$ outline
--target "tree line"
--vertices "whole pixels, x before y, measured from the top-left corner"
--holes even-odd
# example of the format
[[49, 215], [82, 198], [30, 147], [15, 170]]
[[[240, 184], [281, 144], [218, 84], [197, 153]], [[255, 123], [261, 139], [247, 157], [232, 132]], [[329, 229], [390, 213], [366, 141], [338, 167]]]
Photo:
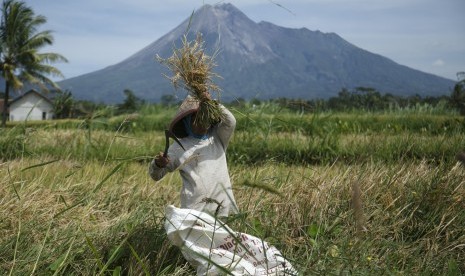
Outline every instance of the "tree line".
[[64, 91], [57, 91], [54, 99], [53, 100], [53, 112], [56, 119], [89, 117], [98, 112], [102, 113], [106, 111], [112, 115], [128, 114], [137, 112], [146, 102], [142, 99], [136, 96], [134, 92], [130, 89], [125, 89], [123, 92], [125, 96], [124, 102], [114, 105], [107, 105], [103, 103], [96, 103], [91, 101], [74, 99], [72, 92], [68, 90]]
[[[237, 99], [225, 104], [236, 107], [257, 106], [266, 103], [274, 104], [287, 109], [304, 112], [339, 111], [339, 112], [362, 111], [375, 112], [380, 111], [405, 109], [425, 105], [435, 108], [440, 107], [447, 110], [456, 109], [460, 114], [465, 116], [465, 78], [456, 84], [450, 95], [432, 96], [422, 96], [417, 94], [408, 96], [395, 95], [388, 93], [381, 93], [374, 88], [366, 87], [358, 87], [351, 90], [343, 88], [336, 96], [325, 99], [313, 99], [309, 100], [282, 98], [273, 99], [264, 101], [256, 98], [248, 100], [241, 98]], [[179, 100], [173, 95], [162, 95], [160, 103], [148, 103], [144, 100], [136, 96], [134, 92], [128, 88], [123, 91], [125, 95], [123, 102], [115, 105], [108, 105], [101, 103], [95, 103], [88, 101], [81, 101], [74, 100], [70, 91], [58, 92], [54, 100], [54, 111], [56, 118], [76, 118], [83, 117], [101, 110], [107, 110], [112, 115], [116, 115], [134, 113], [138, 112], [143, 105], [158, 105], [167, 107], [179, 105]]]
[[292, 109], [304, 111], [352, 111], [357, 110], [374, 112], [375, 111], [381, 111], [401, 109], [423, 105], [428, 105], [432, 107], [438, 107], [440, 104], [443, 108], [456, 109], [461, 115], [465, 115], [465, 79], [456, 83], [452, 92], [450, 95], [432, 96], [422, 96], [418, 94], [406, 96], [399, 95], [395, 95], [388, 93], [382, 93], [374, 88], [366, 87], [358, 87], [351, 90], [344, 88], [337, 95], [328, 99], [296, 100], [281, 98], [272, 101]]

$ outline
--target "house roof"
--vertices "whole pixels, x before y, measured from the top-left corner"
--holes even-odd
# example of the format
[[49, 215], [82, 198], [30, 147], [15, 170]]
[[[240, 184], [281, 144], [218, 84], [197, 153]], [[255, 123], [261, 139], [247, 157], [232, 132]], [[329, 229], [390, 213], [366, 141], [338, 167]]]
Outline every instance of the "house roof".
[[14, 103], [27, 96], [27, 95], [34, 94], [35, 94], [40, 97], [47, 102], [51, 104], [53, 104], [53, 102], [48, 98], [42, 94], [33, 89], [32, 89], [19, 96], [9, 103], [10, 106]]

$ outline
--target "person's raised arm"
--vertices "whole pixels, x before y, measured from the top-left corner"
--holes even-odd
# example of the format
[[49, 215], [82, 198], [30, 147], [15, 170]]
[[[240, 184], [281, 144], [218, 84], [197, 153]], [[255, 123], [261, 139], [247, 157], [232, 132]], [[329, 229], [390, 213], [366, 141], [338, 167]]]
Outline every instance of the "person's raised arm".
[[223, 118], [222, 119], [217, 126], [217, 133], [223, 145], [223, 149], [224, 147], [225, 151], [227, 147], [235, 129], [236, 125], [236, 120], [234, 116], [227, 108], [220, 104], [220, 109], [223, 114]]

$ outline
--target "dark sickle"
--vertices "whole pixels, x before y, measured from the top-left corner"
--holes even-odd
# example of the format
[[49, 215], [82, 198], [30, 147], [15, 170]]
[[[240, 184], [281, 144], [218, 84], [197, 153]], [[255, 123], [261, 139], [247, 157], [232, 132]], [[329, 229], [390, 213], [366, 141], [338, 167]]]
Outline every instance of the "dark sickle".
[[168, 150], [169, 146], [169, 138], [173, 138], [181, 147], [184, 151], [185, 149], [179, 140], [174, 134], [174, 133], [169, 130], [165, 130], [165, 149], [163, 155], [163, 157], [167, 157]]

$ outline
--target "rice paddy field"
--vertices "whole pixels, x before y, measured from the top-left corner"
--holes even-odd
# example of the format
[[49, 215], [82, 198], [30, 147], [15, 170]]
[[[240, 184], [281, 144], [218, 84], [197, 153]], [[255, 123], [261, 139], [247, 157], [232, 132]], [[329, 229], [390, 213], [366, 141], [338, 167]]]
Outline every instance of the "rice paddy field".
[[[262, 238], [277, 248], [302, 275], [462, 275], [465, 271], [465, 166], [458, 161], [457, 154], [465, 151], [465, 119], [452, 112], [431, 112], [427, 110], [404, 110], [382, 113], [353, 112], [347, 113], [300, 113], [271, 106], [263, 106], [232, 109], [237, 119], [237, 128], [227, 153], [231, 180], [241, 213], [228, 223], [235, 230]], [[156, 183], [148, 176], [148, 161], [164, 147], [164, 129], [176, 110], [149, 106], [136, 114], [107, 118], [95, 115], [85, 119], [18, 123], [0, 131], [0, 275], [194, 275], [195, 271], [184, 259], [180, 251], [168, 242], [163, 226], [165, 207], [170, 204], [178, 206], [181, 180], [176, 172]]]

